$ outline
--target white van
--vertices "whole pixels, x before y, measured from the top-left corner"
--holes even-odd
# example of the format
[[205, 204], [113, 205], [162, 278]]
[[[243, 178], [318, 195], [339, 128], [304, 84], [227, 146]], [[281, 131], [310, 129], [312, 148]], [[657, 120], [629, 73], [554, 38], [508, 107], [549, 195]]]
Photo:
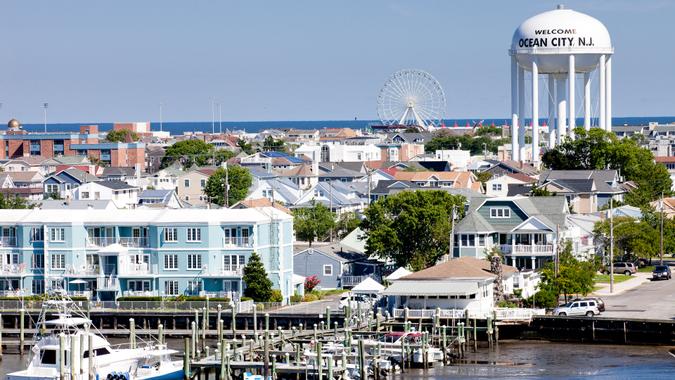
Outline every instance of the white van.
[[586, 316], [591, 317], [600, 314], [597, 304], [595, 300], [578, 300], [576, 301], [572, 301], [558, 307], [553, 310], [553, 315], [560, 316]]

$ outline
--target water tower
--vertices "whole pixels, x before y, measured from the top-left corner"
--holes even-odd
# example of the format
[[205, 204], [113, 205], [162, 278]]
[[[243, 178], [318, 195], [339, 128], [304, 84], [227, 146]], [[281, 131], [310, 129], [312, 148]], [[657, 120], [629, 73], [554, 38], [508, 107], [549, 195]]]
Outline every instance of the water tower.
[[[524, 21], [515, 31], [509, 53], [511, 57], [512, 159], [518, 161], [524, 161], [525, 133], [524, 124], [526, 109], [531, 107], [532, 132], [532, 161], [536, 164], [539, 160], [539, 79], [542, 75], [548, 79], [548, 117], [549, 139], [547, 145], [551, 148], [558, 144], [567, 136], [574, 138], [573, 133], [576, 117], [575, 96], [577, 77], [583, 77], [583, 123], [586, 130], [591, 128], [591, 99], [597, 96], [598, 102], [598, 128], [611, 131], [611, 60], [613, 49], [609, 33], [605, 26], [598, 20], [585, 14], [571, 10], [559, 5], [556, 9], [539, 14]], [[595, 94], [591, 94], [591, 73], [598, 69], [599, 83]], [[528, 72], [531, 77], [531, 88], [525, 89], [525, 78]], [[530, 104], [526, 105], [526, 90], [531, 90]]]

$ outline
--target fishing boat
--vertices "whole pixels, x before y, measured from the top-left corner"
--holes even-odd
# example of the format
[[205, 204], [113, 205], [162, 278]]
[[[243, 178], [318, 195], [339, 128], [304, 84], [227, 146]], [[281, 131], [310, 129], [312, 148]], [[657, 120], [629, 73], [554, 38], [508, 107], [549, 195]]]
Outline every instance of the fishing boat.
[[177, 352], [160, 343], [142, 343], [136, 346], [136, 338], [132, 334], [130, 343], [123, 345], [112, 345], [92, 324], [90, 319], [62, 292], [55, 292], [43, 305], [36, 327], [30, 361], [26, 369], [8, 374], [7, 380], [43, 380], [52, 379], [87, 380], [179, 380], [183, 378], [182, 361], [172, 361], [171, 356]]

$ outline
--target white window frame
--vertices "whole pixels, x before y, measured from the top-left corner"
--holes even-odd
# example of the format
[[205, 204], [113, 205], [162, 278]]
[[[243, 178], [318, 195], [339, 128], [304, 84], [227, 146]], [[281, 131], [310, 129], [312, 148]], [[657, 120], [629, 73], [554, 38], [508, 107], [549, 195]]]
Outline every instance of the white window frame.
[[[324, 264], [323, 267], [323, 276], [326, 277], [332, 277], [333, 275], [333, 265], [331, 264]], [[328, 272], [327, 270], [328, 268]]]
[[166, 280], [164, 284], [164, 291], [165, 295], [170, 296], [175, 296], [179, 295], [178, 282], [177, 280]]
[[63, 253], [52, 253], [50, 256], [51, 264], [50, 269], [59, 270], [65, 270], [65, 254]]
[[492, 186], [492, 190], [495, 191], [502, 191], [502, 184], [500, 183], [493, 183]]
[[201, 242], [201, 228], [195, 227], [191, 227], [187, 228], [187, 242]]
[[490, 218], [497, 219], [507, 219], [511, 217], [511, 209], [507, 207], [494, 207], [490, 208]]
[[65, 240], [65, 228], [61, 227], [53, 227], [49, 229], [50, 235], [49, 235], [51, 243], [52, 242], [64, 242]]
[[187, 257], [187, 269], [190, 270], [201, 270], [202, 268], [202, 255], [200, 254], [188, 254]]
[[176, 271], [179, 269], [178, 266], [178, 254], [174, 253], [168, 253], [164, 255], [164, 259], [163, 261], [164, 265], [163, 269], [167, 271]]
[[45, 255], [41, 254], [33, 253], [31, 259], [31, 269], [44, 269], [44, 259]]
[[164, 241], [167, 242], [177, 242], [178, 238], [177, 233], [178, 233], [178, 229], [174, 227], [166, 227], [168, 228], [164, 228]]
[[30, 241], [33, 242], [39, 242], [44, 241], [44, 229], [41, 227], [32, 227], [30, 233]]

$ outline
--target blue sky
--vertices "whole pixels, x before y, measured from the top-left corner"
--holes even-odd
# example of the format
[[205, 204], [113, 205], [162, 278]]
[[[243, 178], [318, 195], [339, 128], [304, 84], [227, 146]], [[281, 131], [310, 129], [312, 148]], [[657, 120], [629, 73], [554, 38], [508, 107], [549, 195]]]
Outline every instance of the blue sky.
[[[379, 89], [391, 73], [401, 68], [419, 68], [431, 72], [444, 87], [448, 101], [447, 118], [506, 118], [509, 114], [509, 58], [507, 54], [513, 31], [526, 18], [554, 7], [560, 1], [451, 1], [447, 0], [383, 1], [376, 0], [314, 1], [59, 1], [5, 0], [0, 3], [2, 46], [0, 53], [0, 121], [14, 117], [26, 123], [42, 121], [41, 103], [49, 101], [49, 122], [122, 121], [158, 120], [158, 103], [164, 102], [164, 121], [211, 120], [211, 98], [222, 102], [223, 120], [327, 120], [376, 118], [376, 99]], [[566, 1], [566, 6], [599, 18], [610, 30], [615, 48], [613, 66], [614, 116], [675, 115], [674, 35], [670, 27], [675, 10], [675, 2], [664, 0], [610, 0], [606, 1]]]

